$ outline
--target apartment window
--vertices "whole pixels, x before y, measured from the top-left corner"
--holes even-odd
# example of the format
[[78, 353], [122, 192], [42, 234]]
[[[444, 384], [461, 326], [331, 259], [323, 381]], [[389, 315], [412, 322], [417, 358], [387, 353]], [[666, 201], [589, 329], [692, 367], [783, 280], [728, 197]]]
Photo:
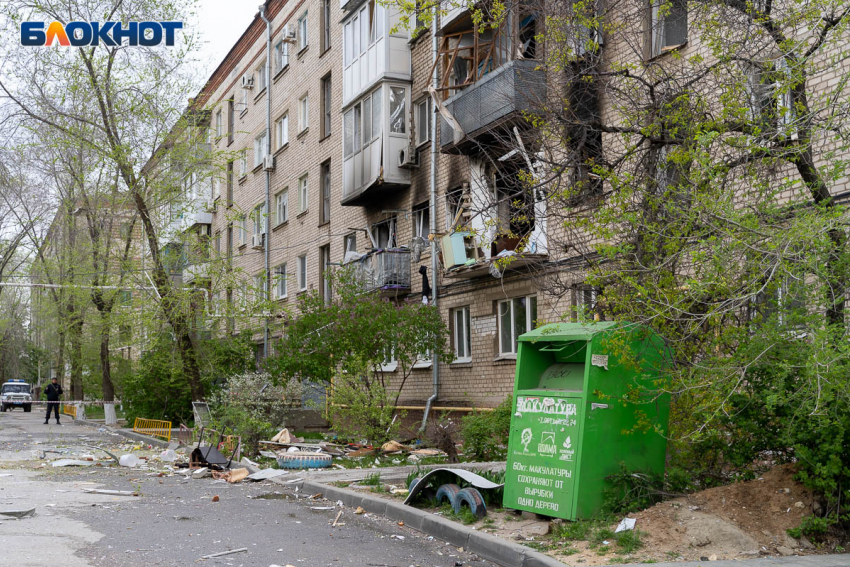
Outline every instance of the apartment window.
[[232, 257], [232, 253], [234, 241], [233, 234], [233, 227], [231, 223], [227, 228], [226, 239], [226, 250], [228, 261]]
[[213, 248], [215, 253], [215, 257], [219, 257], [221, 252], [221, 233], [216, 231], [213, 241]]
[[377, 249], [383, 249], [394, 248], [397, 246], [396, 223], [395, 218], [391, 218], [387, 220], [376, 224], [372, 226], [372, 237], [374, 238]]
[[239, 163], [239, 174], [240, 178], [246, 176], [248, 171], [247, 166], [247, 149], [240, 150]]
[[298, 179], [298, 214], [302, 213], [308, 209], [308, 175], [305, 175]]
[[287, 264], [283, 263], [275, 268], [275, 291], [277, 299], [282, 299], [287, 297]]
[[239, 218], [239, 225], [238, 225], [240, 236], [240, 246], [246, 245], [248, 241], [248, 215], [242, 214]]
[[427, 239], [427, 238], [430, 233], [430, 210], [429, 203], [426, 202], [414, 207], [412, 216], [413, 222], [413, 236]]
[[471, 360], [470, 307], [468, 306], [454, 309], [452, 313], [452, 320], [453, 330], [452, 343], [454, 354], [455, 362], [466, 362]]
[[216, 115], [216, 125], [215, 129], [216, 137], [220, 139], [222, 135], [223, 123], [223, 119], [222, 112], [223, 111], [219, 110]]
[[580, 286], [575, 289], [575, 293], [574, 308], [575, 314], [578, 319], [592, 320], [596, 318], [597, 304], [597, 292], [593, 287], [587, 286]]
[[278, 225], [288, 221], [288, 190], [284, 188], [284, 190], [276, 194], [275, 199], [276, 223]]
[[322, 52], [323, 52], [331, 48], [331, 4], [330, 0], [322, 0]]
[[274, 48], [274, 52], [275, 74], [288, 66], [289, 62], [288, 43], [281, 39], [281, 40], [276, 43]]
[[233, 98], [232, 98], [227, 101], [228, 105], [228, 145], [232, 144], [234, 138], [235, 122], [235, 106]]
[[650, 56], [655, 57], [676, 48], [687, 41], [688, 31], [688, 23], [687, 0], [651, 0], [650, 6], [651, 10], [651, 32], [650, 39], [651, 43]]
[[322, 224], [330, 222], [331, 208], [331, 182], [330, 161], [322, 163], [320, 180], [321, 184], [322, 205], [321, 212], [321, 222]]
[[331, 120], [332, 98], [331, 77], [329, 75], [322, 79], [321, 91], [322, 93], [322, 129], [321, 134], [323, 138], [329, 136], [331, 133]]
[[432, 117], [431, 106], [431, 98], [428, 97], [416, 104], [415, 111], [416, 145], [420, 145], [430, 140], [431, 121]]
[[308, 46], [308, 13], [309, 12], [305, 11], [298, 20], [297, 37], [297, 43], [299, 52], [304, 49]]
[[227, 162], [226, 182], [227, 186], [227, 205], [231, 207], [233, 200], [233, 190], [234, 182], [233, 184], [234, 165], [232, 160]]
[[267, 69], [265, 61], [263, 61], [255, 70], [255, 74], [257, 78], [257, 91], [258, 93], [267, 88], [268, 83], [268, 79], [266, 71]]
[[537, 296], [528, 296], [499, 301], [498, 306], [499, 348], [500, 354], [517, 354], [517, 340], [520, 335], [534, 328], [534, 324], [537, 318]]
[[344, 139], [344, 157], [348, 157], [359, 152], [364, 147], [368, 145], [381, 134], [381, 89], [378, 89], [358, 103], [346, 112], [343, 119]]
[[264, 157], [268, 154], [268, 140], [265, 130], [263, 133], [256, 137], [254, 143], [254, 167], [262, 165]]
[[344, 30], [344, 67], [347, 67], [367, 52], [370, 46], [383, 37], [384, 33], [384, 22], [385, 8], [377, 2], [371, 1], [345, 23]]
[[356, 233], [350, 233], [344, 237], [344, 254], [347, 254], [349, 252], [356, 252]]
[[309, 125], [309, 95], [304, 95], [299, 101], [299, 133], [307, 129]]
[[265, 203], [256, 206], [252, 213], [253, 229], [254, 230], [253, 234], [264, 234], [266, 231], [266, 224], [267, 212]]
[[390, 92], [390, 133], [404, 134], [406, 131], [406, 91], [404, 87], [391, 87]]
[[289, 140], [288, 133], [289, 129], [288, 120], [288, 113], [286, 113], [277, 120], [275, 124], [277, 143], [277, 150], [288, 144]]
[[781, 57], [774, 62], [769, 61], [750, 64], [747, 73], [750, 91], [750, 117], [760, 128], [764, 135], [771, 136], [775, 134], [780, 127], [784, 127], [786, 135], [790, 135], [794, 139], [795, 132], [789, 129], [794, 123], [794, 106], [792, 92], [787, 86], [790, 78], [790, 74], [787, 61]]
[[307, 288], [307, 259], [306, 255], [302, 255], [298, 257], [298, 285], [299, 291], [305, 291]]
[[446, 193], [446, 214], [445, 225], [447, 231], [451, 231], [463, 208], [463, 188], [457, 188]]
[[[241, 91], [241, 104], [240, 113], [247, 112], [248, 108], [249, 92], [248, 88], [243, 87]], [[252, 79], [254, 75], [246, 75], [247, 78]]]
[[322, 297], [325, 303], [330, 303], [332, 297], [331, 293], [330, 270], [330, 245], [325, 245], [320, 248], [320, 276]]

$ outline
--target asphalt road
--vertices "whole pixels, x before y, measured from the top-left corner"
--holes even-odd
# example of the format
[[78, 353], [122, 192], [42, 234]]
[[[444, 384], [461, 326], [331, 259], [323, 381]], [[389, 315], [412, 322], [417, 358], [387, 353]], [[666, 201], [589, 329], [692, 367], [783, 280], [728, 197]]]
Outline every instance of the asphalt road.
[[[77, 446], [94, 444], [120, 453], [129, 442], [122, 437], [68, 421], [60, 425], [42, 425], [43, 416], [35, 410], [29, 415], [19, 410], [0, 414], [0, 510], [36, 507], [36, 516], [19, 520], [0, 520], [0, 565], [84, 567], [95, 566], [180, 566], [198, 562], [203, 555], [244, 548], [248, 551], [200, 561], [210, 565], [256, 566], [287, 565], [302, 567], [352, 565], [374, 567], [489, 567], [493, 564], [380, 517], [355, 515], [351, 509], [343, 509], [339, 527], [330, 526], [340, 510], [312, 510], [334, 504], [310, 499], [278, 484], [260, 483], [229, 485], [206, 479], [194, 480], [178, 475], [160, 477], [155, 470], [141, 471], [109, 466], [55, 468], [40, 458], [46, 449], [48, 459], [77, 457], [87, 452], [99, 458], [103, 454]], [[83, 489], [92, 487], [120, 490], [139, 490], [140, 497], [108, 496], [83, 493]], [[64, 455], [48, 452], [54, 450], [69, 452]]]

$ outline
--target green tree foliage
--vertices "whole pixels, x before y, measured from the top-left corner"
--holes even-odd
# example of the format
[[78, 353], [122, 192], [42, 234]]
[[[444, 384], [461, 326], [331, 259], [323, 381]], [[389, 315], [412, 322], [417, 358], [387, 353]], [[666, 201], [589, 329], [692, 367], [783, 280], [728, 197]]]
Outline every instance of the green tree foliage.
[[501, 460], [506, 458], [512, 406], [512, 396], [509, 396], [492, 411], [474, 412], [463, 418], [461, 430], [463, 441], [464, 455], [472, 457], [476, 460], [486, 461]]
[[[332, 300], [328, 302], [316, 292], [304, 294], [299, 300], [297, 316], [286, 322], [284, 336], [275, 348], [275, 356], [267, 361], [267, 370], [281, 380], [306, 379], [332, 384], [332, 401], [337, 404], [332, 413], [335, 427], [339, 425], [355, 437], [365, 437], [376, 443], [387, 436], [386, 429], [392, 421], [393, 409], [417, 361], [431, 354], [434, 361], [451, 361], [446, 338], [447, 329], [436, 308], [418, 303], [391, 302], [374, 293], [365, 291], [354, 270], [344, 268], [334, 275]], [[398, 370], [390, 375], [384, 362], [393, 359]], [[359, 434], [351, 428], [363, 427]]]

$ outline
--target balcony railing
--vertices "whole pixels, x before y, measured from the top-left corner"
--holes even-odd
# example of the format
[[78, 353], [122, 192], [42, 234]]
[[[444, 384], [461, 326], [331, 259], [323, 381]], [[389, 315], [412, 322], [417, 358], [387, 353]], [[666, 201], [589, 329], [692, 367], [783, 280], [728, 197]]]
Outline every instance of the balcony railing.
[[386, 249], [372, 252], [353, 262], [354, 269], [365, 290], [370, 291], [378, 291], [389, 294], [409, 293], [411, 285], [411, 252], [407, 249]]

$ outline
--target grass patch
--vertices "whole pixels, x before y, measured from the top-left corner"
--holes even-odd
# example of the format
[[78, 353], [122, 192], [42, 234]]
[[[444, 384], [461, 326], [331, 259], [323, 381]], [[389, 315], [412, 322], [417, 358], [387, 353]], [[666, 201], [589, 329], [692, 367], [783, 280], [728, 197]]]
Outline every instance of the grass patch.
[[358, 484], [365, 486], [377, 486], [381, 485], [381, 480], [380, 473], [376, 472], [366, 476], [363, 480], [361, 480]]
[[596, 548], [596, 555], [599, 556], [603, 556], [610, 552], [610, 546], [606, 545], [603, 545], [603, 546]]
[[579, 551], [577, 548], [570, 546], [563, 548], [560, 552], [561, 555], [569, 556], [577, 554]]
[[522, 544], [537, 551], [545, 552], [549, 549], [549, 545], [543, 542], [535, 541], [526, 541]]
[[474, 515], [468, 507], [462, 507], [459, 514], [455, 513], [451, 505], [445, 502], [441, 505], [440, 510], [444, 518], [462, 523], [465, 525], [470, 525], [475, 523], [478, 521], [478, 517]]
[[345, 488], [351, 485], [351, 482], [345, 481], [335, 481], [330, 484], [333, 486], [341, 488]]
[[587, 539], [593, 527], [592, 522], [584, 521], [577, 521], [573, 522], [565, 521], [555, 526], [554, 531], [554, 535], [556, 539], [572, 541], [582, 541]]
[[643, 533], [636, 529], [621, 532], [614, 535], [618, 548], [617, 554], [629, 554], [633, 553], [642, 547], [644, 544], [641, 537]]
[[614, 533], [613, 530], [604, 526], [597, 526], [591, 533], [588, 539], [591, 548], [595, 548], [601, 546], [608, 547], [611, 541], [614, 537]]

